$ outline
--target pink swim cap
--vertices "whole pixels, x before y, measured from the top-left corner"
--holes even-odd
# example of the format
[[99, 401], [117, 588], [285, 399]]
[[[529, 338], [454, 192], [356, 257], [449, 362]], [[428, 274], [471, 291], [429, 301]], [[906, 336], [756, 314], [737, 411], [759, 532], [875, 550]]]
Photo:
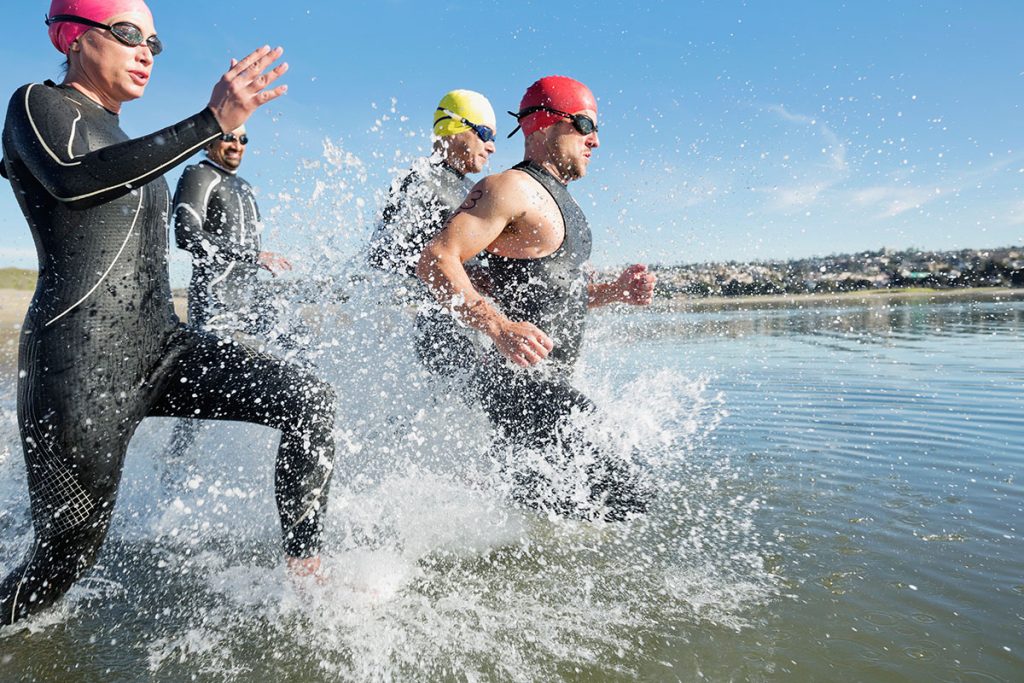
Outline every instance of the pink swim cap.
[[[531, 85], [527, 90], [520, 103], [520, 112], [532, 107], [546, 106], [570, 114], [585, 110], [597, 111], [597, 104], [593, 94], [587, 86], [580, 82], [568, 77], [555, 75], [542, 78]], [[532, 133], [557, 123], [563, 117], [544, 111], [537, 111], [519, 120], [524, 135], [528, 136]]]
[[[102, 23], [113, 16], [128, 12], [140, 12], [151, 16], [150, 10], [143, 0], [52, 0], [49, 15], [51, 17], [62, 14], [72, 15]], [[51, 41], [58, 51], [66, 55], [71, 44], [91, 28], [81, 24], [66, 22], [58, 22], [50, 25], [48, 30]]]

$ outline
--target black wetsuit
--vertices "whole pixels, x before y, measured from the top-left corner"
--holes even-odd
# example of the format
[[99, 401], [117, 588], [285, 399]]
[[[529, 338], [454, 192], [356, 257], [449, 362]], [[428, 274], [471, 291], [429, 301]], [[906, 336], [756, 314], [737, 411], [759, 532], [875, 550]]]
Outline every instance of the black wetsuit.
[[[601, 501], [604, 515], [613, 521], [646, 509], [650, 492], [628, 464], [610, 453], [603, 453], [600, 445], [587, 442], [584, 434], [567, 428], [567, 419], [573, 410], [586, 413], [596, 410], [592, 401], [568, 383], [582, 344], [589, 298], [587, 273], [583, 270], [591, 254], [592, 240], [587, 219], [564, 185], [541, 166], [532, 162], [523, 162], [514, 167], [532, 177], [546, 189], [559, 207], [565, 228], [564, 241], [553, 254], [533, 259], [518, 259], [489, 254], [489, 271], [493, 289], [492, 295], [504, 315], [514, 321], [530, 321], [550, 337], [555, 345], [541, 368], [523, 369], [513, 367], [493, 350], [477, 376], [477, 390], [487, 414], [507, 445], [543, 450], [558, 442], [577, 455], [588, 449], [595, 461], [588, 468], [591, 501]], [[520, 486], [516, 494], [522, 501], [555, 510], [561, 514], [589, 516], [591, 511], [579, 511], [571, 500], [536, 500], [536, 473], [518, 471], [515, 463], [505, 462], [515, 474]]]
[[[368, 260], [371, 266], [389, 272], [415, 277], [418, 260], [425, 245], [439, 233], [473, 186], [473, 182], [445, 163], [434, 158], [418, 159], [411, 170], [393, 186], [380, 223], [371, 239]], [[412, 299], [422, 307], [416, 318], [417, 336], [415, 349], [423, 365], [436, 374], [449, 377], [464, 369], [470, 368], [476, 353], [472, 342], [447, 310], [436, 303], [421, 282], [414, 280], [411, 287], [415, 293]]]
[[0, 624], [11, 623], [56, 601], [95, 560], [107, 532], [128, 443], [139, 422], [146, 416], [184, 416], [251, 421], [283, 430], [276, 474], [276, 496], [287, 554], [306, 557], [318, 552], [321, 521], [333, 460], [334, 395], [330, 387], [295, 367], [181, 325], [173, 312], [166, 260], [169, 193], [162, 175], [222, 132], [210, 109], [146, 137], [129, 140], [118, 124], [118, 117], [74, 89], [49, 83], [23, 86], [11, 98], [3, 134], [4, 167], [35, 240], [39, 261], [39, 281], [21, 333], [17, 406], [36, 538], [27, 558], [0, 583]]
[[192, 255], [192, 273], [188, 296], [190, 325], [200, 329], [214, 316], [221, 313], [238, 317], [234, 326], [253, 334], [265, 334], [273, 325], [274, 319], [259, 295], [261, 290], [258, 279], [260, 244], [260, 216], [252, 187], [241, 177], [206, 159], [197, 164], [186, 167], [178, 183], [172, 204], [176, 245]]
[[[175, 240], [178, 248], [191, 253], [192, 271], [188, 295], [188, 325], [219, 335], [230, 336], [238, 332], [264, 338], [274, 327], [278, 317], [273, 308], [273, 303], [258, 280], [261, 220], [252, 186], [235, 173], [204, 159], [198, 164], [187, 166], [179, 180], [172, 203]], [[182, 462], [192, 450], [200, 425], [198, 420], [184, 418], [175, 425], [162, 478], [171, 487], [182, 479]]]

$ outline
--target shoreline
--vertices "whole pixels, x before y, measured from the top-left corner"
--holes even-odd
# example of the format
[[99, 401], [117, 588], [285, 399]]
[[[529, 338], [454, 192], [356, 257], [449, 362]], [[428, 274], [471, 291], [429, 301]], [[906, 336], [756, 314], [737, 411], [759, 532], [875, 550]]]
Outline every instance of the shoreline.
[[[655, 299], [651, 308], [661, 311], [680, 312], [781, 309], [787, 308], [880, 305], [897, 302], [916, 301], [931, 303], [946, 301], [977, 301], [1024, 300], [1024, 288], [991, 287], [942, 290], [920, 289], [886, 290], [871, 290], [840, 293], [765, 295], [734, 297], [715, 297], [693, 298], [682, 296]], [[19, 330], [33, 294], [30, 290], [0, 288], [0, 329], [6, 331]], [[184, 321], [188, 302], [184, 297], [174, 296], [173, 301], [176, 312]]]
[[884, 305], [896, 302], [918, 301], [926, 303], [934, 303], [946, 301], [979, 301], [1024, 300], [1024, 288], [990, 287], [940, 290], [926, 289], [868, 290], [851, 292], [766, 295], [731, 297], [710, 297], [694, 298], [679, 296], [662, 299], [656, 298], [651, 306], [659, 311], [686, 312], [780, 309], [810, 307], [848, 307], [870, 305]]

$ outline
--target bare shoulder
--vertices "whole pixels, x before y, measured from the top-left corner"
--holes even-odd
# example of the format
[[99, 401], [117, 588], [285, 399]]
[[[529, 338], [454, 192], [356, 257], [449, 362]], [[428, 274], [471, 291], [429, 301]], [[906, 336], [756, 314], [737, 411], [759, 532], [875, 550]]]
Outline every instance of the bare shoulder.
[[520, 172], [511, 169], [482, 178], [470, 191], [459, 210], [465, 212], [486, 206], [489, 211], [511, 216], [519, 213], [524, 205], [528, 205], [533, 196], [535, 189], [529, 177]]

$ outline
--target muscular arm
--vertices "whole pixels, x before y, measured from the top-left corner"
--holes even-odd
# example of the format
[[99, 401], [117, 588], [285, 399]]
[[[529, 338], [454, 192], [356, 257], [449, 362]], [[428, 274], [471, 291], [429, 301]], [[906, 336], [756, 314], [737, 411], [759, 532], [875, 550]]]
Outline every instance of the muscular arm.
[[143, 137], [112, 145], [77, 157], [72, 154], [72, 141], [83, 110], [70, 101], [62, 89], [32, 83], [18, 90], [10, 102], [7, 119], [10, 141], [28, 170], [53, 197], [75, 209], [89, 208], [119, 197], [167, 172], [170, 168], [186, 159], [222, 131], [209, 107], [179, 123]]
[[503, 316], [495, 309], [487, 304], [473, 284], [463, 263], [488, 247], [506, 227], [508, 218], [493, 191], [488, 177], [476, 185], [439, 234], [424, 247], [417, 266], [417, 274], [441, 303], [448, 305], [469, 325], [488, 334], [495, 332], [496, 321]]
[[531, 323], [511, 321], [487, 302], [475, 287], [464, 265], [465, 261], [485, 250], [498, 239], [517, 215], [517, 207], [522, 205], [519, 191], [514, 182], [502, 175], [487, 177], [475, 186], [457, 212], [451, 217], [443, 230], [424, 247], [416, 272], [440, 303], [449, 307], [468, 325], [487, 334], [501, 353], [521, 366], [533, 365], [546, 357], [552, 346], [551, 339]]
[[203, 230], [203, 225], [206, 220], [210, 197], [216, 186], [220, 181], [220, 177], [216, 171], [202, 165], [188, 167], [178, 182], [173, 202], [173, 216], [176, 245], [201, 260], [211, 256], [224, 260], [242, 261], [248, 263], [257, 263], [258, 251], [245, 247], [226, 235]]
[[593, 308], [620, 302], [620, 294], [614, 283], [588, 283], [588, 307]]

